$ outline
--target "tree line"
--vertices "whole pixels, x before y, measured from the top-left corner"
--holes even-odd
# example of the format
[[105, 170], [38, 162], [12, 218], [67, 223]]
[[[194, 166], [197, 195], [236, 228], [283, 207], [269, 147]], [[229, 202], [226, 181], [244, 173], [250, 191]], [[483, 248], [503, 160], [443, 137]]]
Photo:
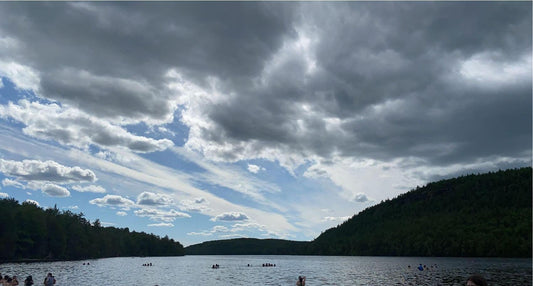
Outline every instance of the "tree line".
[[98, 219], [92, 224], [81, 214], [76, 214], [70, 211], [61, 211], [54, 207], [45, 210], [32, 203], [26, 202], [20, 204], [13, 198], [0, 199], [0, 261], [35, 260], [66, 260], [126, 256], [175, 256], [184, 255], [184, 248], [180, 243], [166, 236], [162, 238], [153, 234], [131, 231], [127, 228], [102, 227]]
[[282, 254], [378, 256], [446, 256], [469, 257], [531, 257], [532, 249], [532, 169], [529, 167], [460, 177], [431, 183], [366, 209], [336, 227], [327, 230], [314, 240], [309, 242], [295, 242], [280, 240], [237, 239], [207, 242], [185, 248], [186, 254]]

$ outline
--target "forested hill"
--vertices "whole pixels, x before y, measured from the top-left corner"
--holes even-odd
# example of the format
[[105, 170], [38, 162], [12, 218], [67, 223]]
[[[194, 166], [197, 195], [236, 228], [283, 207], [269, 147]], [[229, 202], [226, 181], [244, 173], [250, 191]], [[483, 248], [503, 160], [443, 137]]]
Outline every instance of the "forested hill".
[[436, 182], [386, 201], [365, 210], [337, 227], [328, 230], [312, 242], [311, 253], [330, 255], [387, 255], [410, 256], [464, 256], [531, 257], [532, 247], [532, 168], [522, 168], [478, 175], [472, 175]]
[[47, 259], [52, 260], [68, 260], [123, 256], [179, 256], [184, 255], [184, 248], [180, 243], [166, 237], [163, 238], [142, 232], [130, 232], [128, 228], [122, 229], [111, 227], [102, 227], [97, 219], [93, 225], [80, 214], [75, 214], [69, 211], [60, 212], [57, 208], [48, 209], [44, 210], [32, 203], [25, 202], [20, 205], [15, 199], [0, 199], [0, 261], [39, 260]]
[[470, 175], [432, 183], [366, 209], [340, 225], [326, 231], [312, 242], [296, 242], [276, 240], [237, 239], [206, 242], [202, 244], [189, 246], [185, 250], [187, 254], [297, 254], [320, 255], [372, 255], [395, 256], [467, 256], [490, 257], [531, 257], [532, 249], [532, 168], [523, 168], [476, 175]]
[[290, 255], [307, 254], [308, 242], [283, 240], [277, 239], [265, 239], [243, 238], [236, 238], [238, 239], [219, 240], [204, 242], [186, 247], [185, 250], [187, 255]]

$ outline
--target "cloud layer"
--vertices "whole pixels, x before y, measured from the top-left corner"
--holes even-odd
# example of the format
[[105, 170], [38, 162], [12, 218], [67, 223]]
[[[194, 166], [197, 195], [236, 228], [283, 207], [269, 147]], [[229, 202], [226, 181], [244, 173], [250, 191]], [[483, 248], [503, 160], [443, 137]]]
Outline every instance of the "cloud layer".
[[[349, 3], [191, 3], [32, 3], [32, 10], [22, 3], [2, 3], [0, 27], [4, 33], [1, 49], [12, 61], [0, 66], [4, 75], [27, 84], [20, 87], [36, 89], [39, 95], [79, 110], [80, 114], [70, 114], [59, 106], [22, 102], [1, 113], [27, 124], [27, 134], [74, 145], [125, 146], [133, 151], [150, 152], [167, 148], [173, 144], [165, 139], [157, 140], [129, 134], [118, 126], [81, 115], [85, 113], [114, 122], [160, 124], [172, 121], [175, 111], [190, 129], [186, 146], [202, 152], [211, 159], [230, 161], [257, 158], [267, 158], [293, 169], [309, 158], [328, 159], [333, 156], [377, 159], [387, 161], [397, 158], [418, 158], [426, 164], [443, 166], [498, 156], [505, 156], [523, 160], [530, 154], [531, 140], [531, 40], [531, 10], [527, 3], [381, 3], [356, 3]], [[22, 113], [35, 114], [45, 108], [55, 116], [32, 120]], [[57, 26], [43, 20], [50, 18], [66, 25]], [[18, 80], [20, 74], [37, 79]], [[210, 20], [197, 25], [197, 17]], [[473, 8], [476, 17], [466, 16]]]

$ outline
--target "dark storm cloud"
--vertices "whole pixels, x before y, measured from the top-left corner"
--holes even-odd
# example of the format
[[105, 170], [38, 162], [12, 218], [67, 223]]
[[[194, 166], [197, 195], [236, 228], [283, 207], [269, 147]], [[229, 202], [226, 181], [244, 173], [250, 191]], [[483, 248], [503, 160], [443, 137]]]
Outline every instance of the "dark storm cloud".
[[[280, 68], [272, 81], [263, 89], [255, 90], [255, 97], [246, 92], [246, 98], [239, 97], [209, 113], [217, 124], [216, 133], [227, 132], [221, 138], [264, 142], [265, 146], [276, 144], [288, 144], [297, 152], [306, 151], [326, 157], [336, 152], [344, 156], [369, 157], [384, 160], [413, 156], [424, 159], [426, 163], [445, 165], [478, 160], [495, 156], [520, 158], [518, 165], [528, 164], [531, 152], [531, 5], [527, 3], [386, 3], [307, 3], [301, 6], [301, 30], [318, 39], [313, 49], [317, 70], [313, 76], [306, 75], [302, 63], [292, 60], [289, 67]], [[485, 61], [473, 78], [466, 78], [466, 62]], [[340, 119], [342, 132], [329, 130], [325, 123], [326, 116]], [[311, 113], [297, 108], [301, 104], [311, 104]], [[498, 74], [482, 74], [492, 72], [484, 70], [491, 65]], [[298, 120], [303, 120], [304, 130], [296, 128]], [[516, 69], [522, 70], [513, 78]]]
[[[333, 155], [384, 160], [413, 157], [426, 164], [443, 166], [503, 158], [498, 164], [528, 164], [531, 154], [531, 4], [524, 2], [402, 2], [196, 3], [192, 2], [160, 3], [76, 3], [2, 3], [0, 11], [0, 32], [22, 43], [8, 55], [1, 55], [39, 70], [43, 95], [77, 106], [93, 114], [109, 118], [124, 117], [134, 120], [166, 120], [175, 110], [174, 95], [164, 90], [167, 71], [174, 69], [187, 80], [208, 91], [209, 78], [217, 79], [217, 91], [226, 95], [222, 101], [208, 101], [182, 108], [190, 128], [189, 143], [193, 148], [211, 151], [210, 156], [231, 160], [261, 157], [264, 150], [276, 148], [278, 157], [295, 155], [329, 157]], [[195, 101], [195, 95], [179, 94]]]
[[[120, 116], [129, 117], [145, 116], [156, 119], [168, 117], [174, 110], [169, 107], [169, 95], [161, 92], [165, 73], [171, 68], [176, 67], [196, 80], [201, 81], [211, 75], [234, 81], [245, 78], [261, 69], [264, 61], [280, 44], [285, 33], [291, 30], [290, 23], [285, 19], [290, 13], [288, 9], [272, 9], [270, 4], [254, 3], [90, 3], [74, 2], [70, 3], [3, 3], [0, 12], [0, 31], [22, 43], [12, 54], [1, 56], [14, 59], [41, 72], [41, 85], [44, 95], [76, 106], [94, 114], [110, 117]], [[280, 3], [275, 5], [279, 8], [292, 6]]]

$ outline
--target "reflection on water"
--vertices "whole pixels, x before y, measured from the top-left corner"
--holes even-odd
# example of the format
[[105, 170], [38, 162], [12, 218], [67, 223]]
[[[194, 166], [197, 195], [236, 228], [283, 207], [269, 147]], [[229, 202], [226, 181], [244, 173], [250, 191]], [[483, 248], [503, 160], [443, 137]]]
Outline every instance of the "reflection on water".
[[[56, 285], [178, 285], [295, 285], [298, 275], [307, 276], [307, 285], [465, 285], [465, 281], [468, 276], [475, 273], [483, 275], [493, 286], [510, 285], [532, 285], [532, 259], [441, 258], [391, 257], [334, 257], [312, 256], [187, 256], [180, 257], [113, 258], [83, 261], [41, 263], [1, 264], [0, 269], [2, 275], [17, 275], [22, 282], [27, 275], [32, 275], [36, 285], [41, 285], [47, 273], [52, 272], [58, 281]], [[416, 267], [420, 264], [427, 265], [427, 270], [419, 271]], [[261, 267], [266, 263], [276, 264], [276, 267]], [[212, 264], [220, 264], [220, 269], [211, 269]], [[151, 262], [153, 266], [142, 266]]]

